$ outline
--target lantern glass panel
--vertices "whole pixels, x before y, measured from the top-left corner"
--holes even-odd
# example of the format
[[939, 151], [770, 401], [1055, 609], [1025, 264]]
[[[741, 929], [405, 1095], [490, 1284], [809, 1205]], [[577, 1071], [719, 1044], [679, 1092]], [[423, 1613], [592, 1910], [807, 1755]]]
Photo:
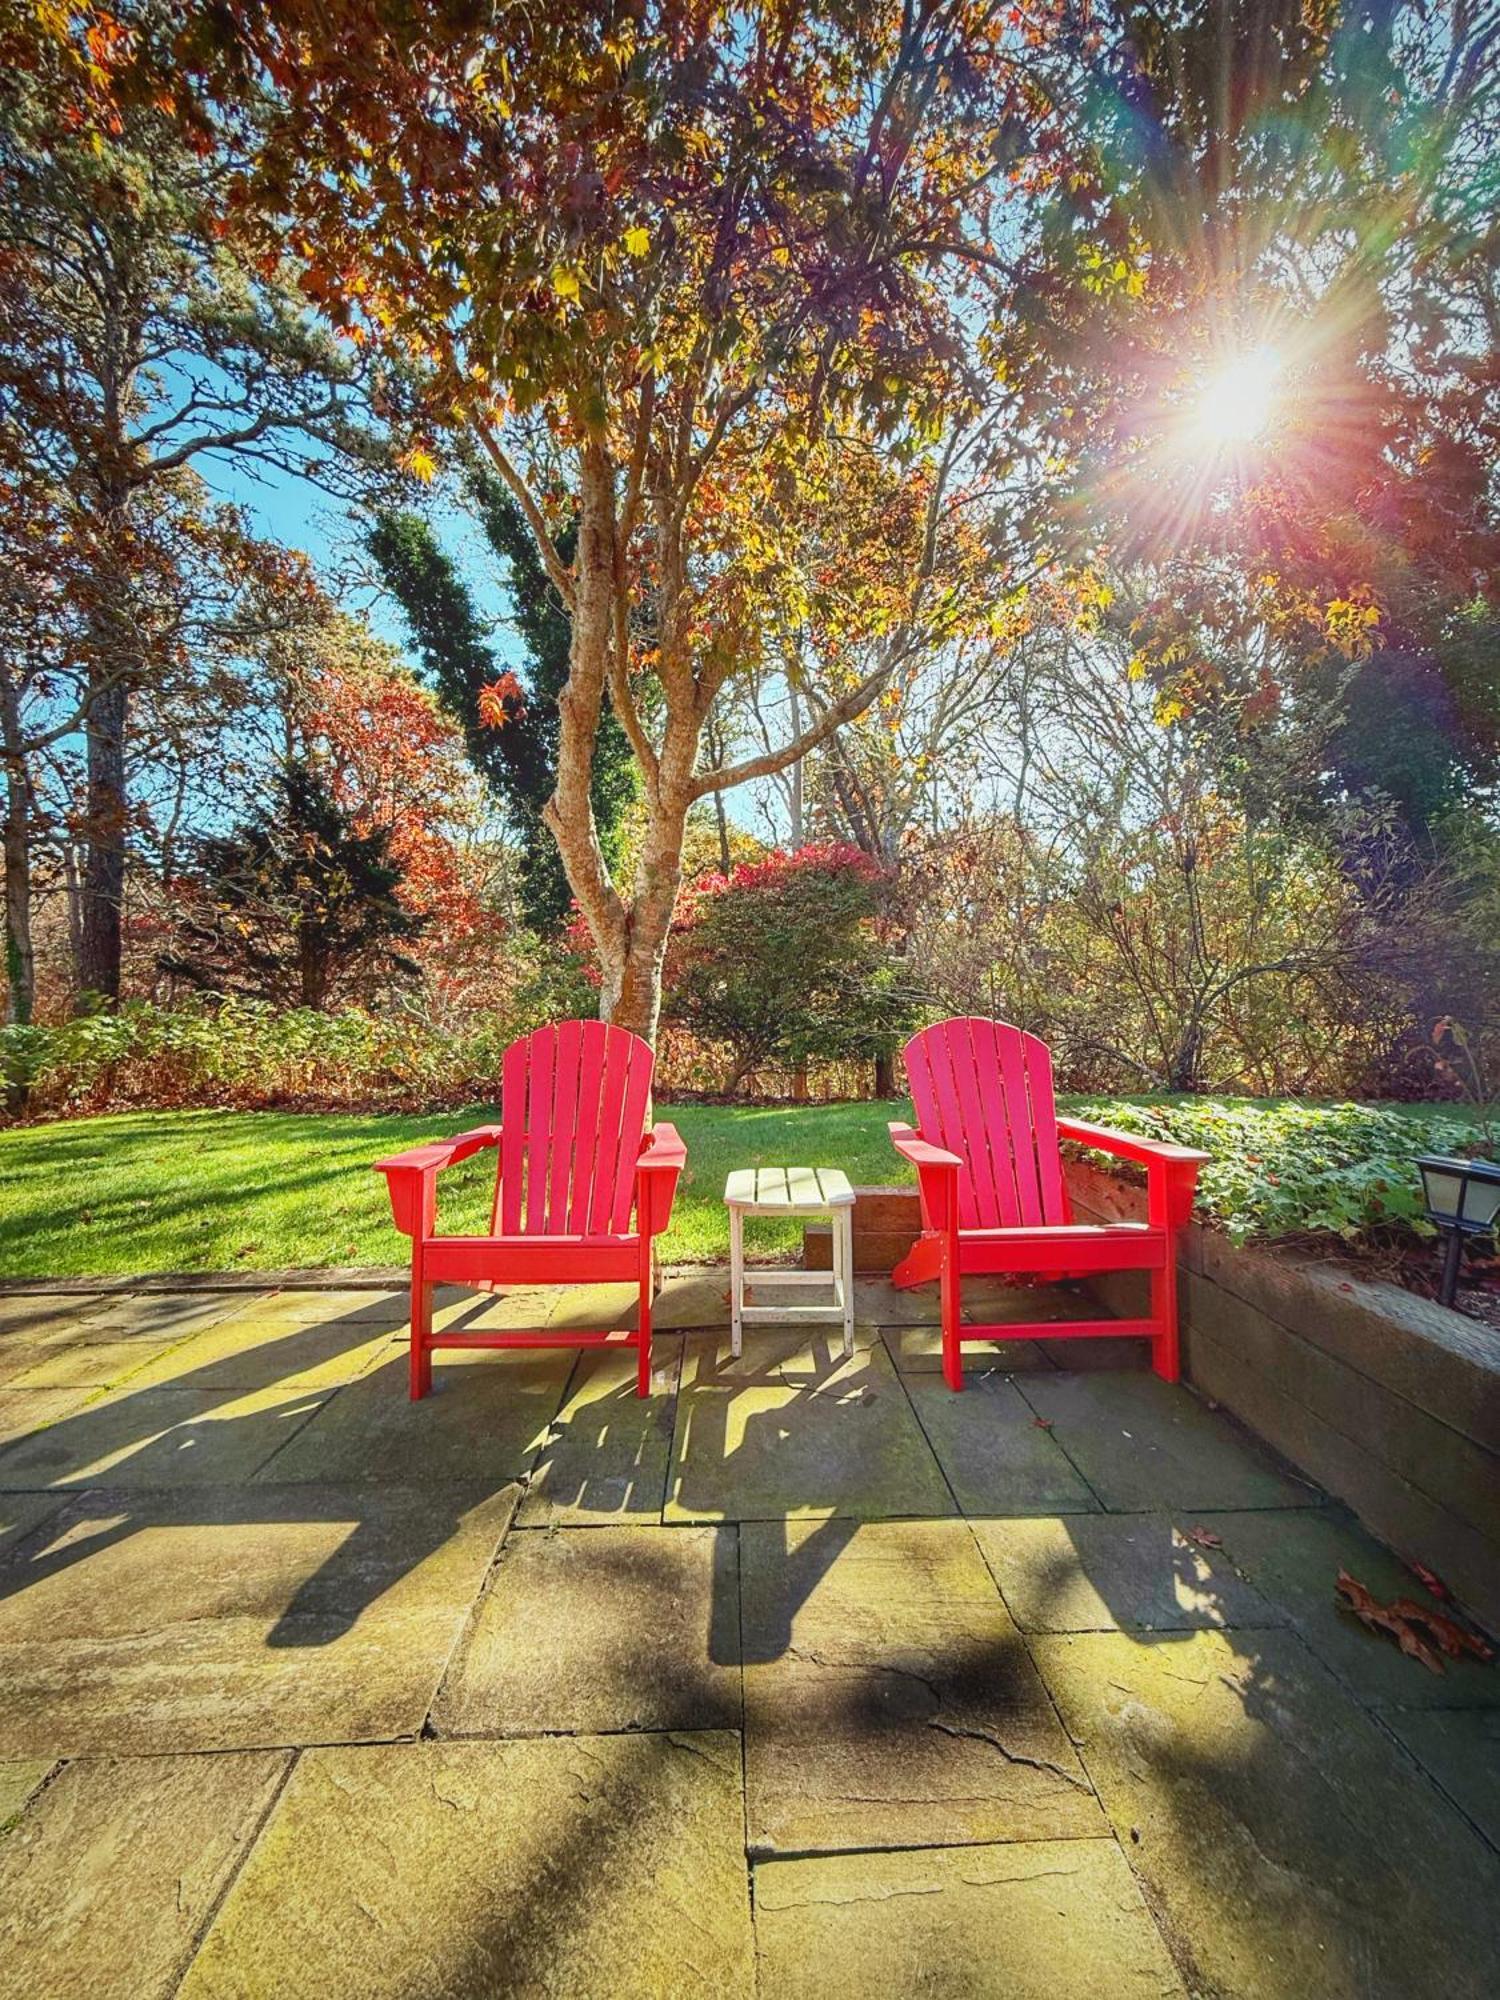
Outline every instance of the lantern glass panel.
[[1473, 1174], [1468, 1177], [1463, 1191], [1462, 1214], [1463, 1220], [1475, 1228], [1487, 1228], [1493, 1223], [1500, 1206], [1500, 1173], [1493, 1179], [1486, 1175]]
[[1445, 1163], [1423, 1162], [1421, 1166], [1426, 1204], [1434, 1219], [1440, 1222], [1452, 1222], [1457, 1220], [1461, 1212], [1464, 1178], [1462, 1172]]

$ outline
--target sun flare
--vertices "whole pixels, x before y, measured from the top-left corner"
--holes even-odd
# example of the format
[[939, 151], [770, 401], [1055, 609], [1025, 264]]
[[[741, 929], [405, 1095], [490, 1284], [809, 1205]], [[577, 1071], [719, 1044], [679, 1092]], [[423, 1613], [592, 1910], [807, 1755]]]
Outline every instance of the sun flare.
[[1272, 348], [1262, 346], [1231, 358], [1216, 368], [1204, 381], [1193, 403], [1192, 429], [1199, 443], [1212, 447], [1230, 447], [1251, 444], [1262, 436], [1273, 418], [1282, 370], [1282, 360]]

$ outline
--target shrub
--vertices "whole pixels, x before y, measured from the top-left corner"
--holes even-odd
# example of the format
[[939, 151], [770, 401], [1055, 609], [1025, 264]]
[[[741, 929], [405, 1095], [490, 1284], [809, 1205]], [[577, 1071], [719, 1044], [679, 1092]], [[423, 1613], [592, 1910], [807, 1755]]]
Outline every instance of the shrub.
[[722, 1089], [732, 1095], [752, 1070], [772, 1065], [793, 1068], [813, 1061], [870, 1060], [890, 1052], [915, 1023], [915, 1006], [876, 930], [878, 869], [853, 847], [830, 845], [771, 855], [696, 884], [676, 919], [666, 972], [666, 1018], [706, 1042], [721, 1044], [731, 1052]]
[[465, 1104], [495, 1096], [504, 1046], [533, 1023], [524, 1011], [481, 1015], [455, 1028], [406, 1010], [377, 1015], [354, 1007], [330, 1014], [309, 1008], [279, 1011], [266, 1002], [230, 1000], [217, 1004], [200, 1000], [167, 1008], [142, 1002], [49, 1027], [0, 1028], [0, 1075], [11, 1089], [25, 1088], [32, 1114], [96, 1112], [112, 1108], [214, 1105], [247, 1109], [293, 1106], [372, 1109], [423, 1108]]
[[1324, 1233], [1352, 1241], [1364, 1237], [1430, 1235], [1414, 1160], [1421, 1153], [1476, 1154], [1492, 1150], [1491, 1135], [1479, 1116], [1455, 1108], [1451, 1114], [1359, 1105], [1198, 1099], [1143, 1104], [1111, 1099], [1078, 1106], [1077, 1116], [1135, 1134], [1199, 1148], [1212, 1155], [1199, 1180], [1198, 1215], [1222, 1227], [1235, 1243]]

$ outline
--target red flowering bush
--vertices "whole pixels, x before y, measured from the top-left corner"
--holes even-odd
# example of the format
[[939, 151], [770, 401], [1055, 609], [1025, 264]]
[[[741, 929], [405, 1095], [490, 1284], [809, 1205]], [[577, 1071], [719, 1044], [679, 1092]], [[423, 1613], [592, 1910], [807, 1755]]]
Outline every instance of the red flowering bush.
[[664, 1013], [667, 1021], [731, 1052], [722, 1087], [731, 1095], [758, 1066], [795, 1067], [813, 1060], [871, 1059], [888, 1052], [915, 1023], [916, 1005], [878, 933], [879, 868], [850, 845], [824, 844], [770, 855], [698, 881], [682, 898], [668, 950]]

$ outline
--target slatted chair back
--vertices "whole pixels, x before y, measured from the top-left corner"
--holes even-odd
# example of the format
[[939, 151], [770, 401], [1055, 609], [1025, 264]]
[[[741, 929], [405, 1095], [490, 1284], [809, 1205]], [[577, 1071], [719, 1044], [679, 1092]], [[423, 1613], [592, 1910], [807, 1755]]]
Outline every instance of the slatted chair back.
[[1050, 1052], [1041, 1040], [1012, 1026], [973, 1016], [946, 1020], [918, 1033], [905, 1046], [905, 1060], [920, 1136], [958, 1156], [963, 1163], [958, 1179], [960, 1228], [1035, 1227], [1068, 1223], [1070, 1211], [1061, 1168]]
[[635, 1175], [650, 1100], [654, 1055], [647, 1043], [627, 1030], [595, 1021], [567, 1021], [540, 1029], [510, 1045], [502, 1064], [502, 1131], [492, 1233], [506, 1236], [622, 1235], [630, 1232]]

